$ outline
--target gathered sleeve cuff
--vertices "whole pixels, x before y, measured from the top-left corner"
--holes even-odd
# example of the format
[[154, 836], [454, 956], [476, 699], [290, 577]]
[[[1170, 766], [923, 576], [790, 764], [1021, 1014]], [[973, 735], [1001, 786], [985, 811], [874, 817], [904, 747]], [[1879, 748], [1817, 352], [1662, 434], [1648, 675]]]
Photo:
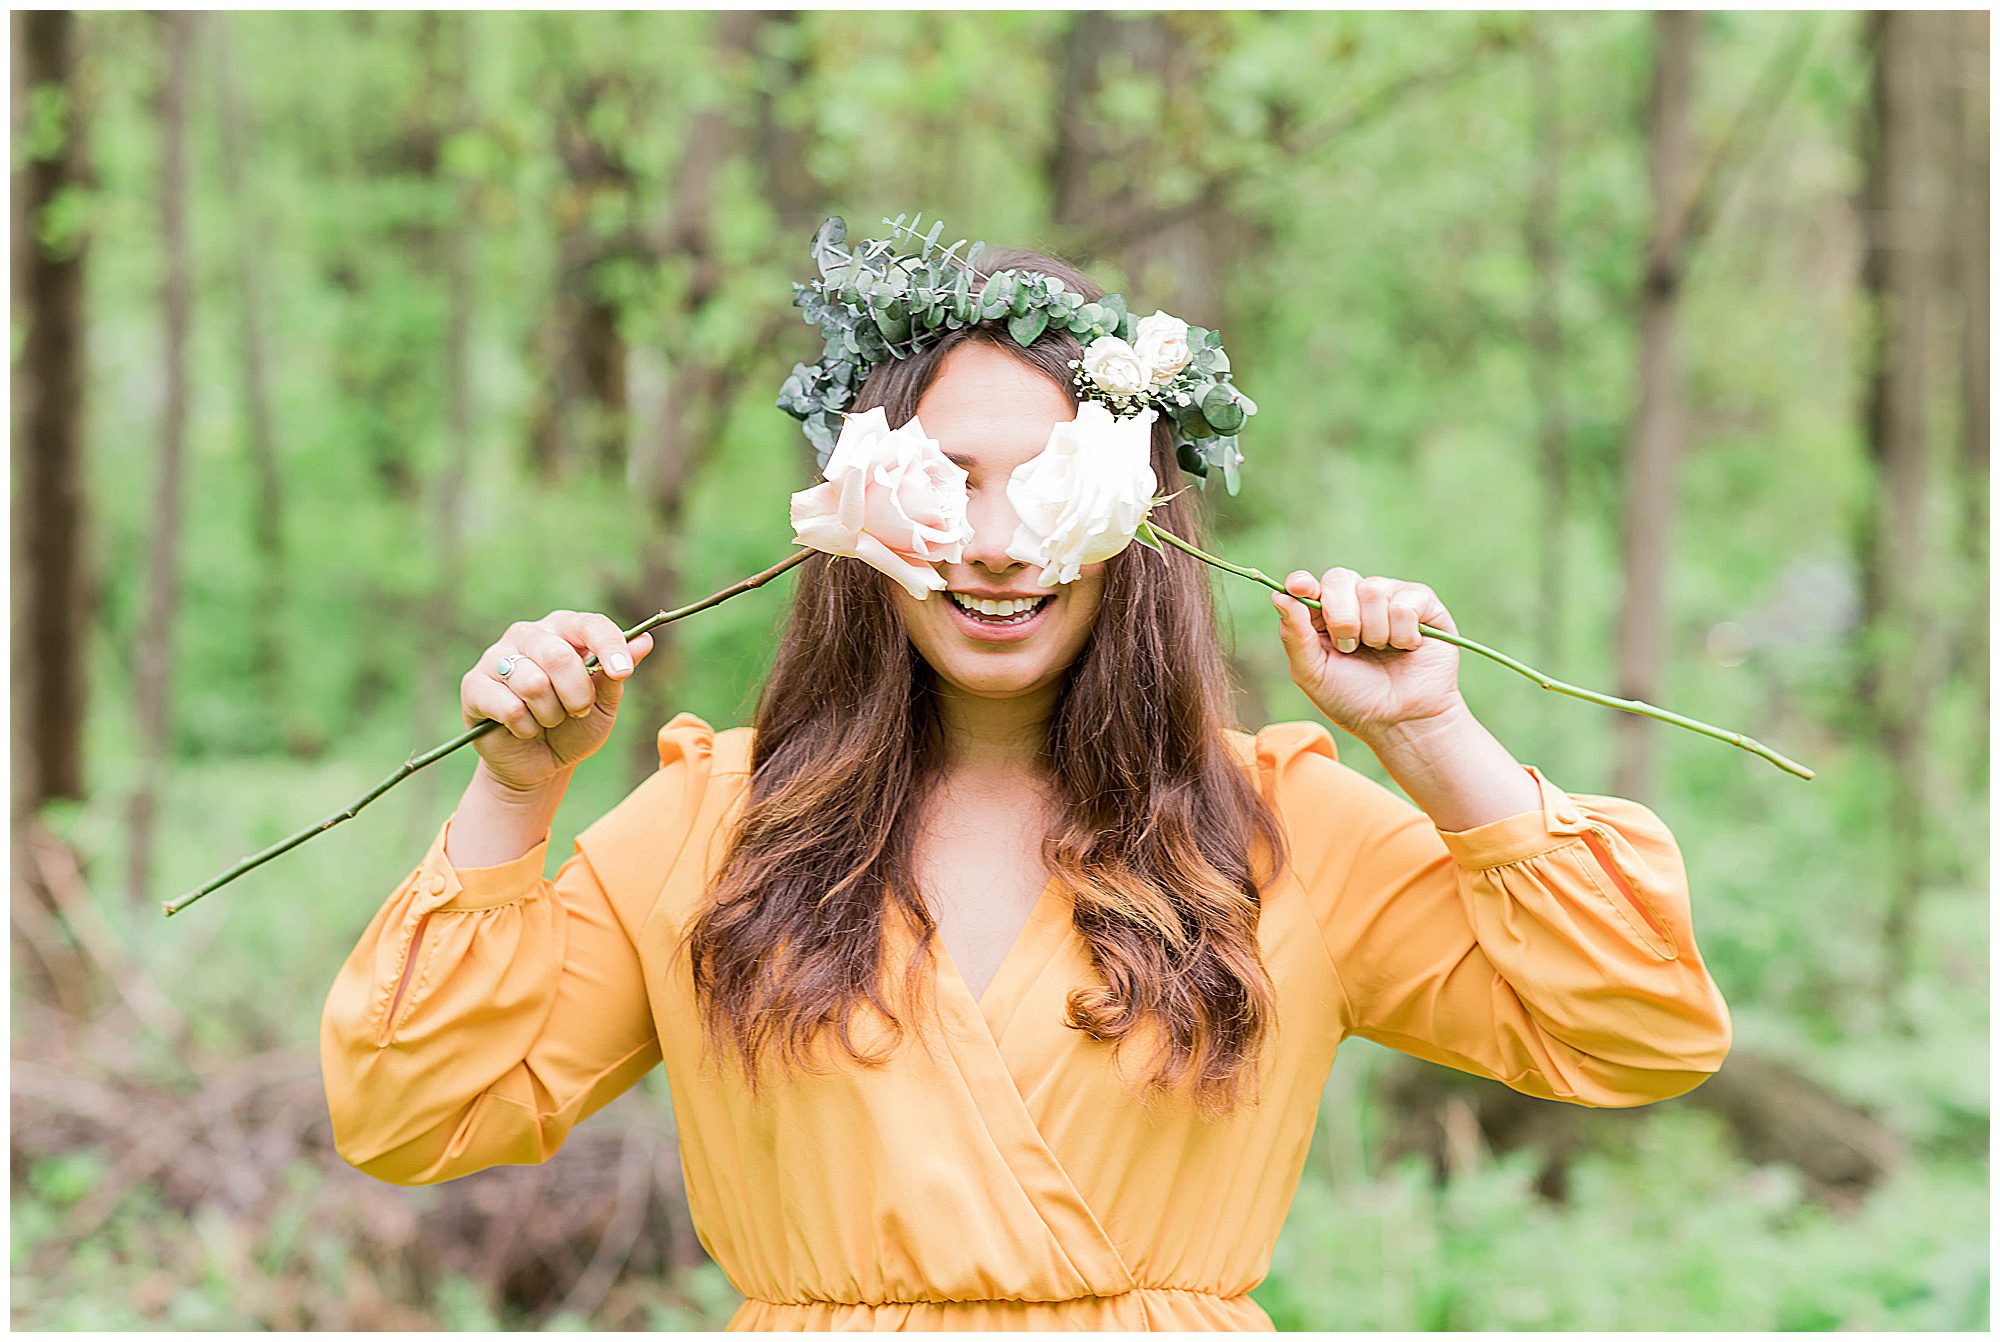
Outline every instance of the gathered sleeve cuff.
[[1645, 805], [1619, 797], [1565, 792], [1529, 765], [1541, 801], [1535, 808], [1463, 831], [1445, 831], [1404, 797], [1337, 761], [1323, 726], [1285, 723], [1270, 752], [1289, 838], [1296, 835], [1294, 869], [1306, 887], [1345, 1001], [1350, 1033], [1547, 1098], [1595, 1106], [1634, 1106], [1683, 1094], [1718, 1070], [1732, 1043], [1729, 1011], [1695, 944], [1685, 863], [1668, 827]]
[[445, 820], [423, 858], [377, 910], [330, 986], [322, 1014], [319, 1051], [336, 1149], [349, 1164], [393, 1184], [429, 1184], [500, 1164], [541, 1164], [559, 1149], [573, 1126], [635, 1083], [661, 1059], [644, 966], [635, 938], [651, 892], [633, 879], [640, 872], [663, 875], [678, 853], [706, 772], [712, 728], [684, 713], [660, 731], [662, 768], [579, 838], [554, 879], [544, 876], [548, 839], [511, 861], [484, 867], [456, 867], [444, 856], [451, 820]]

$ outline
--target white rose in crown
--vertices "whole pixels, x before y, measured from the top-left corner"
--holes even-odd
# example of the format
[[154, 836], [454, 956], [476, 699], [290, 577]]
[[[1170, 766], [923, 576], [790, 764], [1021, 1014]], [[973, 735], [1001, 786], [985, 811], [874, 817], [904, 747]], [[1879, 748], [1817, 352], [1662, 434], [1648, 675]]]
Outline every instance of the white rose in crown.
[[1102, 403], [1086, 400], [1080, 403], [1073, 420], [1056, 424], [1043, 451], [1014, 470], [1005, 492], [1020, 521], [1006, 551], [1010, 558], [1043, 566], [1038, 581], [1044, 587], [1075, 581], [1084, 565], [1113, 557], [1131, 542], [1153, 504], [1157, 481], [1150, 462], [1152, 427], [1158, 412], [1148, 407], [1136, 415], [1117, 417]]
[[933, 566], [937, 561], [957, 562], [974, 534], [966, 518], [968, 473], [944, 456], [939, 443], [926, 435], [915, 417], [891, 430], [882, 407], [848, 415], [825, 468], [825, 483], [791, 494], [791, 516], [796, 542], [836, 555], [854, 557], [887, 574], [919, 600], [948, 585]]
[[1187, 340], [1188, 325], [1185, 321], [1157, 309], [1153, 314], [1140, 320], [1135, 328], [1133, 346], [1135, 354], [1150, 369], [1153, 382], [1162, 386], [1170, 382], [1189, 364], [1193, 356]]
[[1115, 336], [1108, 335], [1095, 338], [1083, 351], [1083, 369], [1097, 386], [1110, 393], [1123, 396], [1137, 395], [1149, 389], [1151, 378], [1149, 366], [1132, 345]]

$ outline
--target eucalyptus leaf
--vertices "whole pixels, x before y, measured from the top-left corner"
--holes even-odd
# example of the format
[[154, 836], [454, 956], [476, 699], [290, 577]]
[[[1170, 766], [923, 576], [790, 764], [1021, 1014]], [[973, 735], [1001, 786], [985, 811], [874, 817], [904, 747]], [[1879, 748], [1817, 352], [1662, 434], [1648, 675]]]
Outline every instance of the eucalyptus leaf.
[[1217, 384], [1201, 400], [1201, 411], [1204, 418], [1219, 432], [1225, 434], [1233, 433], [1242, 426], [1247, 416], [1225, 385]]
[[1185, 435], [1191, 439], [1203, 439], [1215, 436], [1215, 429], [1207, 421], [1198, 405], [1176, 406], [1172, 412], [1172, 417]]
[[1009, 322], [1009, 330], [1016, 342], [1025, 348], [1044, 332], [1048, 323], [1048, 313], [1046, 309], [1037, 309], [1012, 317]]
[[827, 258], [845, 259], [839, 254], [846, 239], [845, 219], [837, 214], [826, 218], [814, 233], [809, 252], [824, 274], [827, 268]]

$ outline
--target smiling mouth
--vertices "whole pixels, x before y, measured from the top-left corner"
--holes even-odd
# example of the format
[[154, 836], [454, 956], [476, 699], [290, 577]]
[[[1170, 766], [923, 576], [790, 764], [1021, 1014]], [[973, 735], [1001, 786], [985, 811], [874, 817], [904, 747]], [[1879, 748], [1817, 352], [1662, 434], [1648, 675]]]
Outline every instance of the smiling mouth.
[[1053, 593], [1042, 596], [1031, 605], [1024, 606], [1014, 601], [987, 604], [1010, 608], [1010, 613], [990, 613], [968, 604], [955, 593], [947, 592], [947, 597], [959, 614], [979, 624], [999, 628], [1023, 625], [1036, 620], [1055, 598]]

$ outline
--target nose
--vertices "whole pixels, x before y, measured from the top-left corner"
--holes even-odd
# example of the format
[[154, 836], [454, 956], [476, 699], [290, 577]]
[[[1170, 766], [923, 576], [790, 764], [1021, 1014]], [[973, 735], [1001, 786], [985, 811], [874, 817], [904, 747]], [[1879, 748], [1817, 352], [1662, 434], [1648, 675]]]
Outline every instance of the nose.
[[1019, 568], [1022, 562], [1009, 557], [1006, 552], [1019, 523], [1018, 514], [1006, 497], [1003, 483], [993, 485], [983, 484], [969, 493], [966, 518], [974, 534], [963, 550], [963, 562], [997, 575]]

